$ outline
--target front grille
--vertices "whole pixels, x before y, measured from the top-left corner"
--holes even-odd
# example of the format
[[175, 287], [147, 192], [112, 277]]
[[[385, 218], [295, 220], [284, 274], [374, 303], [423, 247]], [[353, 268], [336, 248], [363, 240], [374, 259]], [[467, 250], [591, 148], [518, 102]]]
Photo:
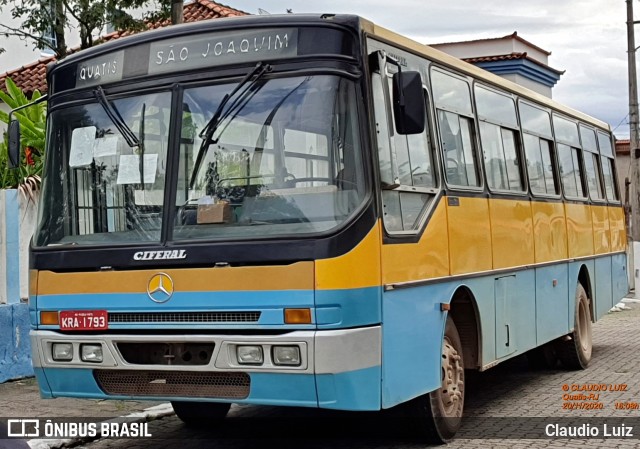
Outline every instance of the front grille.
[[154, 365], [207, 365], [210, 361], [215, 347], [215, 343], [188, 342], [146, 343], [140, 342], [120, 342], [115, 344], [126, 362], [131, 364]]
[[100, 388], [108, 395], [136, 396], [179, 397], [245, 399], [250, 393], [250, 377], [247, 373], [225, 372], [211, 372], [128, 370], [99, 370], [94, 370], [94, 376]]
[[112, 312], [108, 314], [108, 318], [109, 324], [122, 323], [208, 323], [233, 322], [236, 323], [240, 322], [244, 323], [253, 322], [257, 322], [260, 318], [262, 312], [256, 311], [231, 311], [227, 312]]

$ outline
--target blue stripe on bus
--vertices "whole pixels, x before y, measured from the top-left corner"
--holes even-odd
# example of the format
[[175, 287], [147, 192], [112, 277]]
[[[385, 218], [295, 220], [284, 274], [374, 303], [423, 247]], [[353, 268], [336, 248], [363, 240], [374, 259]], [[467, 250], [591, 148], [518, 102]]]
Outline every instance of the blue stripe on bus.
[[[254, 325], [246, 323], [152, 323], [110, 324], [110, 329], [165, 329], [169, 327], [176, 329], [229, 328], [242, 329], [284, 326], [283, 309], [287, 307], [299, 308], [304, 307], [314, 308], [314, 293], [316, 306], [312, 319], [321, 329], [343, 328], [379, 324], [381, 320], [380, 299], [382, 287], [370, 287], [357, 289], [310, 291], [216, 292], [178, 292], [166, 303], [154, 303], [144, 294], [83, 294], [61, 295], [42, 295], [38, 297], [38, 310], [55, 310], [104, 309], [113, 312], [161, 312], [216, 311], [236, 311], [249, 310], [262, 312], [259, 321]], [[299, 329], [312, 329], [315, 325], [295, 325]], [[57, 326], [39, 326], [40, 329], [57, 329]], [[30, 315], [32, 320], [36, 318], [35, 312]]]
[[364, 288], [337, 290], [316, 290], [316, 320], [319, 329], [332, 329], [363, 326], [381, 323], [381, 303], [382, 287], [369, 287]]
[[575, 312], [575, 294], [578, 276], [583, 266], [588, 270], [591, 288], [596, 318], [607, 312], [614, 301], [626, 294], [625, 254], [611, 257], [602, 257], [499, 274], [490, 274], [480, 277], [384, 291], [382, 304], [383, 324], [382, 328], [383, 338], [382, 407], [387, 408], [439, 388], [441, 383], [440, 354], [447, 313], [440, 310], [440, 303], [449, 303], [458, 288], [467, 288], [475, 298], [480, 329], [481, 345], [478, 364], [483, 367], [511, 358], [568, 333], [574, 328]]
[[[310, 374], [250, 373], [251, 379], [250, 396], [245, 399], [235, 399], [221, 402], [232, 402], [236, 403], [287, 406], [318, 407], [318, 393], [321, 398], [320, 407], [350, 410], [378, 410], [380, 405], [380, 366], [343, 373], [318, 375], [316, 391], [316, 375]], [[71, 368], [37, 368], [36, 372], [43, 397], [66, 397], [121, 400], [206, 401], [206, 398], [127, 396], [107, 395], [101, 390], [95, 380], [91, 369]]]

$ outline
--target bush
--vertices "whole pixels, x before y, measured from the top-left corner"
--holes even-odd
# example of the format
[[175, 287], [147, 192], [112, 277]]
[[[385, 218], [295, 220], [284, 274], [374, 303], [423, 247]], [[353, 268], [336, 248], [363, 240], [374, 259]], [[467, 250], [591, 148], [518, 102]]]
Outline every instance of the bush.
[[[15, 188], [19, 189], [24, 196], [33, 199], [36, 191], [40, 188], [45, 146], [46, 101], [21, 110], [12, 115], [20, 122], [21, 130], [21, 160], [18, 168], [12, 170], [8, 166], [8, 139], [6, 132], [0, 144], [0, 189]], [[0, 99], [12, 109], [25, 105], [41, 97], [40, 92], [36, 90], [30, 98], [8, 77], [5, 83], [7, 93], [0, 91]], [[7, 113], [0, 111], [0, 120], [8, 124], [9, 118]]]

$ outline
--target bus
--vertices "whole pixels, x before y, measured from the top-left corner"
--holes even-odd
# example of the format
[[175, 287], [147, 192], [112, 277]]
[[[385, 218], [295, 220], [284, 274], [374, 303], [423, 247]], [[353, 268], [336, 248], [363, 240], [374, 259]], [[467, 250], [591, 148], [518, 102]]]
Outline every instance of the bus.
[[[46, 154], [37, 228], [31, 246], [29, 301], [33, 363], [42, 397], [170, 400], [179, 419], [190, 425], [219, 425], [233, 403], [370, 411], [400, 407], [422, 438], [442, 443], [452, 439], [461, 425], [465, 399], [465, 369], [482, 371], [528, 351], [542, 351], [553, 365], [584, 370], [592, 357], [592, 324], [627, 293], [625, 217], [617, 188], [612, 132], [608, 125], [504, 79], [352, 15], [293, 15], [219, 19], [142, 33], [79, 52], [49, 67]], [[11, 126], [11, 159], [17, 161], [19, 126]]]

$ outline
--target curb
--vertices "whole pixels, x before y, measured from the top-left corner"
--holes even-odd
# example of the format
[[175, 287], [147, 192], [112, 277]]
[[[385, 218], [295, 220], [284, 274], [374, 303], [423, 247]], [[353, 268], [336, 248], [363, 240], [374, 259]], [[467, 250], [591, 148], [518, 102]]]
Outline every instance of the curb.
[[[158, 405], [144, 409], [144, 410], [127, 415], [105, 420], [100, 422], [122, 422], [125, 420], [128, 422], [147, 422], [163, 418], [175, 414], [170, 403], [163, 403]], [[101, 439], [100, 435], [95, 437], [89, 437], [61, 439], [33, 439], [26, 442], [31, 449], [51, 449], [65, 447], [72, 447], [81, 443], [86, 443], [95, 441]]]

